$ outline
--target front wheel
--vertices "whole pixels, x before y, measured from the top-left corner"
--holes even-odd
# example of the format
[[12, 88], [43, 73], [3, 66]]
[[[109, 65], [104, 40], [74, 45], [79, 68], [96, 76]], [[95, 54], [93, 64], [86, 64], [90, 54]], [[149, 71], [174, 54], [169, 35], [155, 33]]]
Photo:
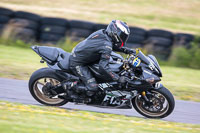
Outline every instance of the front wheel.
[[160, 87], [162, 88], [151, 90], [150, 89], [149, 94], [146, 95], [149, 100], [149, 102], [148, 102], [144, 99], [142, 95], [139, 95], [132, 99], [132, 102], [133, 106], [137, 112], [146, 117], [151, 118], [162, 118], [166, 117], [170, 114], [171, 114], [174, 109], [175, 105], [175, 101], [173, 96], [170, 91], [166, 88], [164, 87]]

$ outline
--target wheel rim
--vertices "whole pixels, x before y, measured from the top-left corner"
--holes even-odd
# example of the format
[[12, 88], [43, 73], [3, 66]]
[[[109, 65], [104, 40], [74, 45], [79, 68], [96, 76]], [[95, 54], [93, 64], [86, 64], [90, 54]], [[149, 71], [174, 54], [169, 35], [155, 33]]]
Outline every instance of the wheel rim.
[[[144, 114], [151, 117], [158, 117], [164, 115], [169, 109], [169, 103], [166, 97], [160, 93], [156, 91], [151, 91], [151, 94], [152, 92], [156, 100], [153, 101], [153, 105], [152, 105], [155, 110], [151, 110], [150, 108], [148, 109], [149, 108], [145, 108], [144, 103], [145, 101], [140, 99], [141, 97], [141, 95], [138, 95], [135, 99], [135, 104], [140, 111]], [[160, 102], [159, 103], [155, 101], [158, 101], [158, 97]], [[159, 105], [162, 107], [158, 108], [158, 106]], [[157, 108], [157, 112], [156, 110]]]
[[33, 90], [37, 98], [43, 102], [44, 102], [48, 104], [56, 104], [60, 103], [64, 101], [64, 99], [59, 99], [61, 98], [55, 97], [51, 98], [45, 95], [44, 94], [42, 90], [42, 88], [45, 84], [50, 83], [53, 85], [56, 85], [60, 83], [57, 79], [51, 78], [43, 78], [39, 79], [35, 82], [33, 86]]

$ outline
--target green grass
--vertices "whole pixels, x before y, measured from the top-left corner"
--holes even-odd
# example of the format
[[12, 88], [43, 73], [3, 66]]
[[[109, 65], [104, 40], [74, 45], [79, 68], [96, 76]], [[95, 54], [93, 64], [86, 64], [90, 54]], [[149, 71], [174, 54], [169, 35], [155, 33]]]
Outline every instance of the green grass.
[[0, 45], [0, 77], [4, 77], [18, 79], [28, 79], [28, 78], [32, 72], [38, 69], [38, 68], [45, 67], [45, 65], [40, 63], [40, 57], [30, 48], [31, 49], [17, 47], [7, 46]]
[[166, 66], [162, 66], [161, 68], [163, 71], [164, 77], [163, 75], [162, 82], [165, 86], [171, 90], [177, 99], [187, 100], [191, 100], [200, 102], [200, 86], [199, 82], [200, 78], [200, 70], [186, 68], [170, 67]]
[[[0, 77], [28, 80], [32, 73], [36, 70], [42, 67], [46, 67], [46, 64], [41, 64], [40, 62], [40, 58], [35, 52], [30, 49], [11, 46], [0, 45]], [[163, 74], [162, 83], [171, 90], [176, 99], [187, 100], [196, 101], [200, 102], [200, 86], [199, 82], [200, 76], [200, 70], [191, 69], [185, 68], [181, 68], [165, 66], [160, 67], [162, 68]]]
[[6, 7], [16, 10], [23, 10], [33, 12], [45, 16], [59, 17], [63, 17], [69, 19], [77, 19], [93, 21], [93, 22], [108, 23], [114, 19], [120, 19], [127, 22], [129, 25], [136, 26], [140, 26], [148, 29], [151, 28], [159, 28], [168, 29], [174, 31], [188, 32], [195, 33], [200, 33], [200, 1], [198, 0], [57, 0], [55, 4], [55, 0], [36, 0], [32, 1], [22, 0], [1, 0], [0, 5]]
[[130, 133], [134, 132], [139, 133], [150, 133], [148, 132], [158, 133], [162, 132], [169, 133], [175, 132], [182, 133], [200, 133], [200, 125], [184, 124], [180, 123], [170, 122], [159, 120], [147, 119], [132, 117], [128, 117], [120, 115], [108, 114], [99, 113], [83, 111], [69, 110], [64, 109], [60, 108], [40, 106], [28, 105], [0, 101], [0, 132], [3, 133], [46, 133], [106, 133]]

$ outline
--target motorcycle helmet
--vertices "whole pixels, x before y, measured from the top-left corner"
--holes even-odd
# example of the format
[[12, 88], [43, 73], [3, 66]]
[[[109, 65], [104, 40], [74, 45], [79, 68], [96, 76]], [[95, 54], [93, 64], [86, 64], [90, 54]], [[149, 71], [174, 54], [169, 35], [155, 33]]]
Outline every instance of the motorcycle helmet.
[[120, 48], [124, 46], [125, 46], [126, 43], [128, 39], [129, 38], [130, 30], [127, 24], [126, 23], [119, 20], [114, 20], [107, 26], [106, 31], [109, 37], [112, 39], [114, 47]]

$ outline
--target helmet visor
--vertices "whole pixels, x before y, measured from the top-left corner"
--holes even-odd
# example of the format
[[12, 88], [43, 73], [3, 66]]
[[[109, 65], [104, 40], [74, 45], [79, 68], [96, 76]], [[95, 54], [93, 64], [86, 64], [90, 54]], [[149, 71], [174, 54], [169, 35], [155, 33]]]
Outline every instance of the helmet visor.
[[120, 32], [119, 36], [122, 43], [120, 47], [123, 47], [126, 43], [128, 39], [129, 35], [125, 34], [124, 32]]
[[129, 35], [128, 35], [123, 32], [121, 32], [119, 36], [121, 40], [122, 40], [125, 44], [128, 39]]

